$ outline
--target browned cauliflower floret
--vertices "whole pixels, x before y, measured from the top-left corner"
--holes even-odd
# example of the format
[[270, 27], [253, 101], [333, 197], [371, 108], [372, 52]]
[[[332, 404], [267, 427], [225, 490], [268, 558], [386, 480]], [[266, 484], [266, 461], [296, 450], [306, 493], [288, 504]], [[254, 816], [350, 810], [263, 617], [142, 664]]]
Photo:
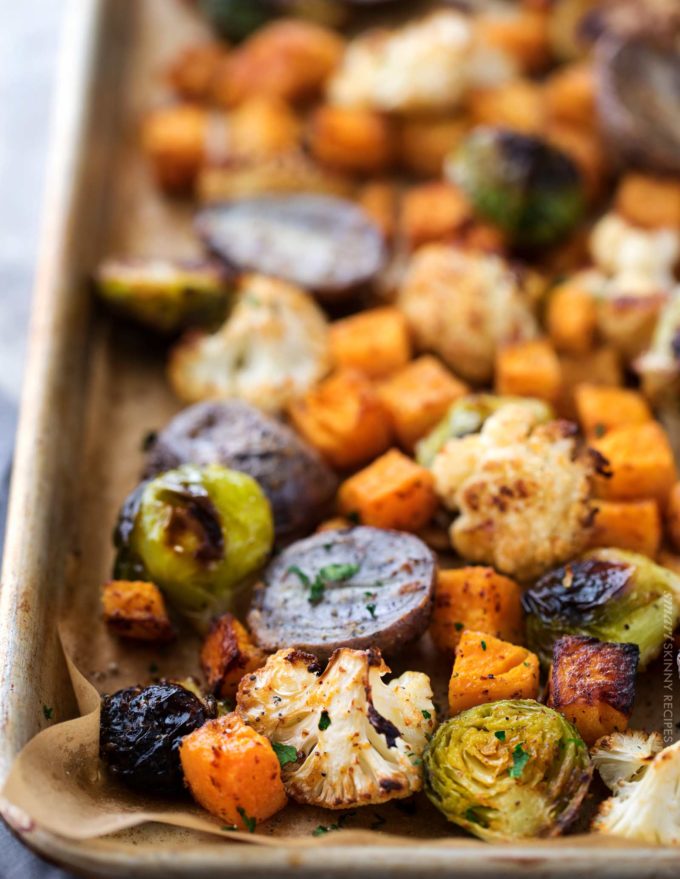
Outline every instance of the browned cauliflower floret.
[[537, 425], [534, 412], [520, 404], [505, 406], [489, 419], [479, 435], [450, 440], [436, 458], [433, 467], [437, 490], [445, 505], [459, 512], [450, 532], [452, 545], [465, 560], [493, 565], [497, 570], [523, 580], [534, 578], [585, 550], [594, 513], [591, 495], [596, 461], [590, 452], [577, 450], [573, 424], [562, 420]]
[[495, 255], [469, 252], [451, 245], [434, 244], [421, 248], [411, 259], [400, 293], [398, 304], [406, 316], [417, 344], [420, 348], [434, 351], [458, 374], [472, 382], [481, 383], [489, 382], [492, 378], [496, 351], [501, 343], [523, 341], [536, 335], [537, 325], [532, 309], [528, 287], [535, 279], [529, 275], [521, 276], [512, 270], [503, 259]]
[[314, 656], [294, 649], [283, 649], [271, 656], [264, 667], [243, 678], [237, 695], [237, 711], [244, 720], [292, 757], [281, 768], [287, 793], [298, 802], [334, 809], [381, 803], [391, 799], [407, 797], [422, 788], [422, 754], [436, 723], [429, 678], [420, 672], [406, 672], [384, 684], [382, 677], [390, 672], [378, 650], [359, 650], [340, 648], [333, 653], [323, 674]]

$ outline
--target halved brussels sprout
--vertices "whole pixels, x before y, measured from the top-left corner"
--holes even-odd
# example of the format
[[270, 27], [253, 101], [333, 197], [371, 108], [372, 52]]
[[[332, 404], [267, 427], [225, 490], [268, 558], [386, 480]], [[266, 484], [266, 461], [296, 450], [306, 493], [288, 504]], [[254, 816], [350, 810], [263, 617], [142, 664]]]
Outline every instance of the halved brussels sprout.
[[652, 562], [645, 556], [617, 549], [598, 549], [588, 553], [580, 559], [547, 573], [522, 596], [522, 604], [527, 616], [527, 637], [530, 646], [546, 666], [551, 662], [553, 645], [558, 638], [567, 634], [579, 634], [594, 637], [601, 641], [637, 644], [640, 650], [639, 669], [643, 670], [662, 648], [665, 632], [674, 628], [680, 618], [680, 576]]
[[593, 771], [587, 748], [577, 731], [561, 714], [533, 700], [509, 700], [484, 704], [465, 711], [441, 725], [435, 733], [424, 755], [426, 794], [447, 819], [488, 842], [559, 835], [575, 817], [589, 786]]
[[453, 155], [448, 158], [445, 165], [446, 176], [462, 188], [470, 199], [476, 212], [508, 234], [513, 242], [521, 246], [543, 246], [556, 242], [570, 231], [582, 216], [585, 203], [583, 179], [576, 165], [567, 155], [539, 138], [502, 128], [480, 127], [472, 131]]
[[97, 289], [100, 295], [113, 309], [158, 332], [170, 334], [190, 325], [211, 327], [219, 324], [227, 314], [228, 290], [226, 272], [219, 264], [206, 260], [182, 261], [166, 259], [127, 259], [109, 258], [101, 264], [96, 274]]
[[202, 467], [184, 465], [143, 483], [129, 496], [122, 509], [113, 539], [118, 549], [114, 577], [148, 578], [162, 588], [178, 609], [202, 628], [213, 614], [231, 607], [236, 592], [262, 564], [271, 550], [273, 539], [273, 524], [270, 506], [258, 483], [249, 475], [215, 464]]
[[430, 467], [436, 457], [448, 440], [479, 432], [487, 419], [504, 405], [516, 403], [533, 407], [539, 422], [547, 422], [554, 417], [552, 407], [544, 401], [526, 397], [504, 396], [480, 393], [463, 397], [454, 402], [442, 420], [422, 439], [416, 445], [416, 459], [421, 466]]

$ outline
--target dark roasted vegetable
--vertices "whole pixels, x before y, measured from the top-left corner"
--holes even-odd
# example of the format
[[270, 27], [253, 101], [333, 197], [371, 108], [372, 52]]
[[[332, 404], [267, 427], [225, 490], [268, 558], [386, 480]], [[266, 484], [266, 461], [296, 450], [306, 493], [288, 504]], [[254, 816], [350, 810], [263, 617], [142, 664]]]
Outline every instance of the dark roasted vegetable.
[[479, 215], [501, 228], [518, 245], [527, 247], [548, 245], [565, 236], [581, 217], [585, 202], [583, 180], [575, 163], [564, 153], [536, 137], [501, 128], [481, 127], [474, 130], [463, 142], [446, 164], [446, 175], [465, 191]]
[[288, 427], [242, 401], [215, 402], [207, 401], [184, 409], [154, 438], [149, 449], [144, 475], [146, 479], [186, 463], [202, 466], [211, 463], [217, 463], [248, 474], [258, 482], [271, 504], [277, 540], [284, 542], [307, 533], [329, 513], [337, 486], [335, 476], [316, 451], [306, 444]]
[[231, 613], [225, 613], [214, 620], [203, 642], [200, 655], [201, 667], [207, 682], [208, 689], [218, 697], [224, 699], [234, 699], [240, 680], [244, 675], [253, 671], [263, 665], [266, 659], [265, 653], [253, 644], [247, 631]]
[[427, 626], [432, 600], [435, 572], [434, 558], [430, 550], [414, 535], [366, 527], [336, 531], [324, 531], [291, 545], [271, 563], [255, 593], [248, 621], [257, 643], [268, 651], [293, 646], [326, 658], [338, 647], [366, 648], [377, 647], [387, 653], [393, 652], [421, 634]]
[[190, 691], [175, 683], [162, 682], [145, 687], [137, 686], [124, 689], [103, 698], [100, 723], [100, 754], [111, 772], [128, 785], [147, 794], [171, 795], [184, 791], [183, 777], [179, 756], [179, 748], [182, 738], [205, 723], [210, 715], [206, 705]]
[[563, 635], [578, 634], [595, 637], [601, 641], [636, 644], [640, 651], [639, 663], [641, 671], [659, 653], [667, 624], [673, 629], [679, 618], [680, 578], [669, 570], [653, 563], [645, 556], [617, 549], [598, 549], [588, 553], [580, 559], [547, 573], [522, 596], [522, 604], [527, 615], [527, 634], [529, 645], [547, 666], [551, 662], [554, 642]]

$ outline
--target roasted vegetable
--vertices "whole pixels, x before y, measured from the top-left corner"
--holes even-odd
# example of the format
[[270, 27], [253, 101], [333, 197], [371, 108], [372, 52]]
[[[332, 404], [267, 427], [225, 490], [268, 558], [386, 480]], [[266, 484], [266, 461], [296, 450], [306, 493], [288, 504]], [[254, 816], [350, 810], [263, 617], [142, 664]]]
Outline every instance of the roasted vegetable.
[[542, 71], [550, 61], [551, 55], [548, 43], [548, 25], [549, 17], [545, 9], [522, 3], [510, 6], [490, 4], [482, 7], [482, 11], [475, 20], [477, 37], [487, 49], [495, 50], [502, 58], [507, 59], [509, 70], [517, 68], [522, 72], [533, 73]]
[[397, 308], [386, 306], [360, 312], [331, 324], [329, 337], [332, 357], [336, 367], [354, 369], [371, 378], [382, 378], [407, 364], [411, 356], [411, 346], [405, 317]]
[[193, 324], [208, 326], [219, 324], [226, 314], [228, 295], [225, 272], [216, 263], [207, 261], [185, 261], [158, 259], [112, 259], [103, 262], [97, 270], [96, 280], [99, 294], [112, 308], [161, 333], [171, 333]]
[[612, 547], [631, 551], [655, 558], [660, 546], [662, 534], [661, 518], [657, 501], [653, 500], [625, 501], [603, 501], [595, 501], [596, 514], [589, 542], [590, 547]]
[[116, 578], [128, 576], [128, 572], [142, 571], [164, 591], [178, 609], [199, 624], [217, 610], [229, 607], [238, 588], [265, 560], [272, 546], [273, 526], [270, 507], [261, 489], [252, 477], [216, 464], [199, 467], [187, 464], [143, 483], [128, 497], [121, 511], [114, 537], [118, 553], [115, 568]]
[[164, 429], [153, 437], [148, 447], [144, 477], [148, 478], [187, 463], [199, 466], [215, 463], [249, 474], [257, 481], [271, 504], [277, 541], [284, 542], [309, 532], [331, 509], [337, 485], [335, 477], [314, 449], [302, 441], [293, 430], [243, 402], [234, 400], [222, 402], [206, 401], [187, 408], [174, 417]]
[[560, 398], [555, 408], [560, 416], [576, 421], [578, 417], [574, 397], [575, 390], [580, 384], [587, 382], [607, 387], [617, 387], [623, 385], [623, 376], [621, 359], [617, 351], [611, 346], [602, 345], [582, 355], [561, 355], [560, 360], [560, 367], [562, 378]]
[[[516, 77], [507, 81], [472, 90], [466, 102], [469, 108], [473, 128], [479, 126], [499, 126], [521, 134], [539, 136], [545, 128], [546, 116], [545, 100], [543, 90], [538, 82], [526, 78]], [[457, 147], [460, 148], [465, 139], [463, 137]], [[454, 150], [450, 155], [456, 155]]]
[[264, 667], [243, 680], [238, 692], [237, 711], [244, 720], [277, 745], [296, 750], [296, 759], [282, 767], [282, 774], [287, 793], [298, 802], [333, 809], [380, 803], [409, 796], [422, 787], [421, 756], [436, 721], [429, 678], [420, 672], [407, 672], [385, 684], [381, 680], [389, 671], [378, 650], [337, 649], [323, 672], [313, 655], [286, 648], [271, 656]]
[[191, 189], [205, 157], [209, 126], [215, 129], [226, 128], [226, 119], [209, 121], [209, 113], [205, 108], [192, 103], [157, 108], [144, 119], [141, 135], [143, 147], [159, 185], [169, 192], [184, 194]]
[[452, 116], [417, 116], [404, 117], [400, 122], [397, 137], [397, 148], [400, 161], [408, 173], [427, 178], [440, 178], [446, 156], [457, 147], [469, 128], [469, 123], [466, 118], [458, 115]]
[[603, 735], [625, 731], [632, 712], [635, 693], [635, 679], [640, 649], [633, 643], [606, 643], [590, 637], [567, 635], [555, 641], [549, 681], [548, 705], [561, 713], [573, 723], [586, 743], [590, 746]]
[[204, 724], [210, 715], [203, 701], [187, 689], [175, 683], [161, 682], [144, 687], [137, 686], [124, 689], [103, 698], [100, 722], [100, 754], [113, 775], [132, 787], [147, 794], [171, 795], [181, 793], [184, 788], [179, 749], [182, 738]]
[[479, 432], [488, 418], [502, 407], [509, 404], [518, 404], [532, 413], [536, 424], [548, 421], [553, 417], [552, 409], [546, 402], [536, 399], [498, 396], [490, 394], [476, 394], [463, 397], [455, 402], [441, 421], [429, 434], [416, 444], [416, 458], [422, 466], [431, 467], [437, 455], [449, 440], [459, 438]]
[[361, 174], [375, 174], [389, 169], [393, 155], [391, 124], [386, 117], [371, 110], [324, 105], [315, 110], [311, 118], [307, 136], [311, 153], [321, 163], [345, 172]]
[[356, 195], [357, 203], [377, 226], [383, 235], [386, 242], [391, 242], [395, 235], [397, 228], [398, 186], [394, 181], [377, 179], [379, 180], [369, 180], [362, 185]]
[[574, 395], [579, 422], [586, 436], [598, 439], [613, 429], [652, 422], [652, 414], [647, 403], [641, 394], [633, 390], [625, 388], [610, 388], [583, 382], [576, 387]]
[[413, 249], [430, 242], [445, 241], [452, 238], [469, 226], [473, 218], [473, 214], [470, 204], [459, 188], [443, 181], [436, 181], [422, 184], [408, 190], [404, 195], [401, 206], [401, 228], [409, 246]]
[[602, 641], [636, 644], [640, 649], [639, 666], [642, 671], [660, 650], [664, 639], [664, 620], [673, 628], [680, 617], [680, 577], [643, 556], [615, 549], [592, 550], [580, 559], [548, 573], [523, 595], [522, 603], [527, 616], [527, 633], [529, 645], [546, 665], [551, 662], [554, 642], [563, 635], [578, 634], [594, 637]]
[[249, 726], [234, 712], [209, 721], [186, 736], [181, 743], [179, 754], [186, 784], [195, 800], [206, 810], [228, 824], [227, 829], [247, 830], [253, 833], [257, 824], [268, 819], [286, 805], [287, 800], [281, 777], [280, 759], [268, 739]]
[[544, 95], [548, 114], [550, 118], [569, 125], [587, 129], [595, 127], [597, 123], [595, 85], [593, 69], [590, 63], [581, 61], [558, 67], [545, 81]]
[[231, 40], [242, 40], [267, 22], [274, 14], [276, 10], [275, 3], [262, 0], [255, 2], [251, 0], [198, 0], [198, 4], [202, 13], [219, 34]]
[[208, 688], [214, 695], [222, 699], [233, 699], [242, 677], [262, 666], [266, 659], [266, 655], [252, 643], [247, 631], [231, 613], [225, 613], [212, 622], [210, 629], [203, 642], [200, 657], [202, 670], [207, 682]]
[[512, 395], [542, 399], [552, 404], [558, 399], [561, 387], [561, 374], [559, 360], [549, 341], [544, 338], [506, 345], [499, 349], [496, 359], [495, 390], [501, 396]]
[[426, 793], [432, 802], [449, 820], [485, 840], [496, 841], [558, 835], [574, 820], [588, 788], [593, 771], [587, 749], [574, 727], [557, 712], [532, 700], [517, 700], [484, 704], [463, 712], [439, 727], [425, 752]]
[[397, 438], [404, 449], [412, 450], [416, 442], [427, 433], [445, 414], [453, 402], [467, 393], [468, 387], [460, 381], [436, 358], [430, 355], [423, 355], [404, 366], [380, 384], [379, 389], [380, 397], [393, 423]]
[[[313, 291], [321, 298], [331, 301], [341, 299], [370, 283], [384, 267], [386, 256], [385, 242], [380, 231], [365, 212], [353, 202], [331, 196], [307, 194], [293, 194], [241, 199], [205, 208], [197, 217], [197, 230], [211, 252], [217, 255], [233, 272], [255, 271], [287, 281]], [[300, 259], [301, 249], [315, 258]]]
[[663, 736], [658, 732], [647, 733], [635, 730], [629, 730], [624, 733], [613, 733], [599, 739], [591, 749], [591, 758], [603, 781], [611, 791], [615, 792], [629, 782], [639, 780], [657, 753], [663, 749]]
[[194, 44], [190, 44], [174, 57], [166, 69], [165, 74], [166, 80], [173, 91], [186, 100], [205, 101], [211, 97], [211, 90], [213, 81], [220, 64], [226, 56], [228, 49], [224, 44], [216, 40], [206, 40]]
[[162, 642], [173, 640], [175, 633], [167, 613], [162, 593], [154, 583], [141, 581], [112, 580], [105, 584], [102, 591], [103, 618], [110, 630], [120, 637], [141, 641]]
[[322, 455], [329, 464], [338, 469], [349, 469], [358, 467], [382, 453], [391, 445], [393, 429], [389, 414], [371, 381], [360, 373], [353, 370], [342, 370], [331, 375], [291, 403], [288, 412], [293, 425], [305, 440]]
[[464, 629], [469, 629], [485, 633], [515, 644], [524, 641], [523, 613], [521, 606], [521, 590], [518, 584], [488, 567], [472, 566], [438, 571], [430, 632], [436, 646], [442, 651], [455, 652]]
[[432, 474], [395, 449], [391, 449], [364, 469], [347, 479], [340, 488], [339, 497], [340, 512], [350, 517], [357, 517], [361, 523], [381, 528], [392, 528], [405, 531], [418, 531], [427, 524], [436, 510], [437, 504]]
[[676, 482], [672, 487], [668, 497], [668, 504], [666, 512], [666, 527], [671, 545], [676, 551], [680, 551], [680, 482]]
[[680, 180], [669, 176], [662, 177], [629, 172], [620, 181], [615, 198], [616, 209], [629, 221], [644, 228], [656, 229], [666, 227], [680, 229]]
[[537, 656], [525, 648], [508, 643], [484, 632], [465, 629], [462, 634], [456, 650], [456, 656], [448, 690], [449, 711], [452, 716], [481, 704], [506, 699], [537, 699], [539, 690], [539, 662]]
[[173, 349], [168, 368], [170, 382], [180, 398], [188, 402], [219, 398], [241, 398], [268, 411], [277, 411], [323, 376], [330, 366], [326, 323], [323, 315], [312, 299], [302, 289], [282, 281], [260, 275], [249, 275], [242, 280], [232, 313], [219, 330], [212, 335], [198, 334], [185, 336]]
[[435, 561], [431, 552], [416, 536], [368, 527], [357, 527], [343, 530], [321, 532], [291, 545], [270, 564], [254, 594], [248, 621], [257, 643], [270, 652], [290, 645], [326, 658], [338, 647], [366, 648], [377, 647], [391, 655], [423, 633], [429, 620], [435, 575]]
[[680, 388], [678, 381], [680, 374], [680, 289], [676, 288], [661, 311], [648, 349], [634, 363], [635, 370], [640, 375], [643, 392], [655, 403], [670, 403], [671, 407], [675, 405]]
[[406, 316], [417, 347], [435, 353], [463, 379], [482, 384], [492, 380], [496, 350], [502, 343], [533, 338], [536, 334], [536, 323], [529, 293], [536, 278], [529, 273], [518, 276], [503, 259], [495, 255], [469, 252], [459, 247], [441, 244], [431, 244], [420, 249], [411, 258], [399, 293], [398, 304]]
[[547, 306], [546, 319], [547, 332], [557, 351], [577, 356], [592, 350], [595, 344], [597, 325], [597, 308], [594, 296], [580, 285], [568, 281], [561, 284], [552, 292]]
[[446, 165], [446, 175], [465, 191], [478, 214], [502, 228], [518, 245], [540, 247], [556, 242], [570, 232], [581, 217], [585, 200], [582, 177], [576, 165], [566, 154], [538, 138], [501, 128], [481, 127], [476, 129], [465, 139]]

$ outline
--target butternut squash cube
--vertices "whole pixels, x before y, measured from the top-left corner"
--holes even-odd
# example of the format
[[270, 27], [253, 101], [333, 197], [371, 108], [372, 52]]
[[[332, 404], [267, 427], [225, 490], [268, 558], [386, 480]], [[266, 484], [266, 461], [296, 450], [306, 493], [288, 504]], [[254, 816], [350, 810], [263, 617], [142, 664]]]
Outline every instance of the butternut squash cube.
[[623, 384], [623, 375], [620, 356], [612, 346], [601, 346], [584, 354], [575, 356], [563, 354], [559, 357], [562, 381], [559, 397], [556, 403], [557, 412], [562, 417], [577, 421], [578, 417], [574, 396], [576, 388], [581, 384], [586, 382], [607, 387], [617, 387]]
[[411, 345], [406, 318], [400, 310], [394, 307], [387, 306], [368, 310], [334, 322], [330, 328], [330, 339], [331, 353], [336, 366], [341, 369], [354, 369], [371, 378], [381, 378], [387, 376], [408, 363], [411, 357]]
[[387, 241], [392, 241], [396, 230], [397, 212], [397, 192], [394, 184], [386, 181], [377, 180], [369, 182], [362, 186], [357, 197], [358, 203], [380, 229]]
[[655, 500], [623, 501], [611, 501], [599, 500], [595, 505], [597, 512], [589, 542], [589, 547], [614, 547], [646, 555], [653, 559], [657, 556], [661, 541], [661, 519], [658, 504]]
[[454, 236], [473, 216], [473, 211], [467, 199], [459, 188], [449, 183], [438, 181], [417, 186], [407, 191], [402, 200], [401, 225], [403, 233], [409, 247], [413, 249], [425, 243], [445, 240]]
[[202, 670], [207, 682], [209, 691], [221, 698], [234, 699], [241, 678], [262, 666], [266, 660], [266, 654], [252, 642], [246, 629], [231, 613], [226, 613], [214, 620], [201, 648], [200, 659]]
[[393, 155], [391, 125], [386, 117], [369, 109], [323, 105], [312, 114], [308, 135], [309, 146], [314, 157], [324, 164], [336, 169], [353, 173], [368, 174], [383, 171], [390, 165]]
[[556, 354], [549, 341], [545, 339], [538, 339], [505, 346], [498, 353], [496, 359], [496, 390], [497, 394], [535, 397], [552, 403], [556, 401], [560, 393], [561, 381], [560, 364]]
[[654, 229], [663, 227], [680, 228], [680, 182], [677, 178], [659, 177], [632, 172], [622, 178], [615, 196], [616, 209], [629, 221], [644, 228]]
[[668, 499], [666, 526], [667, 534], [673, 549], [680, 552], [680, 482], [676, 482], [672, 487]]
[[647, 401], [639, 392], [624, 388], [608, 388], [584, 382], [575, 388], [574, 395], [579, 422], [587, 437], [601, 438], [612, 429], [651, 422], [653, 417]]
[[165, 642], [174, 638], [175, 633], [168, 616], [163, 595], [157, 586], [152, 582], [113, 580], [103, 585], [102, 600], [104, 620], [112, 632], [121, 637], [133, 640], [156, 642]]
[[578, 355], [590, 350], [594, 347], [597, 325], [597, 308], [594, 298], [589, 292], [574, 284], [565, 283], [559, 286], [552, 294], [547, 307], [546, 321], [550, 340], [558, 351]]

